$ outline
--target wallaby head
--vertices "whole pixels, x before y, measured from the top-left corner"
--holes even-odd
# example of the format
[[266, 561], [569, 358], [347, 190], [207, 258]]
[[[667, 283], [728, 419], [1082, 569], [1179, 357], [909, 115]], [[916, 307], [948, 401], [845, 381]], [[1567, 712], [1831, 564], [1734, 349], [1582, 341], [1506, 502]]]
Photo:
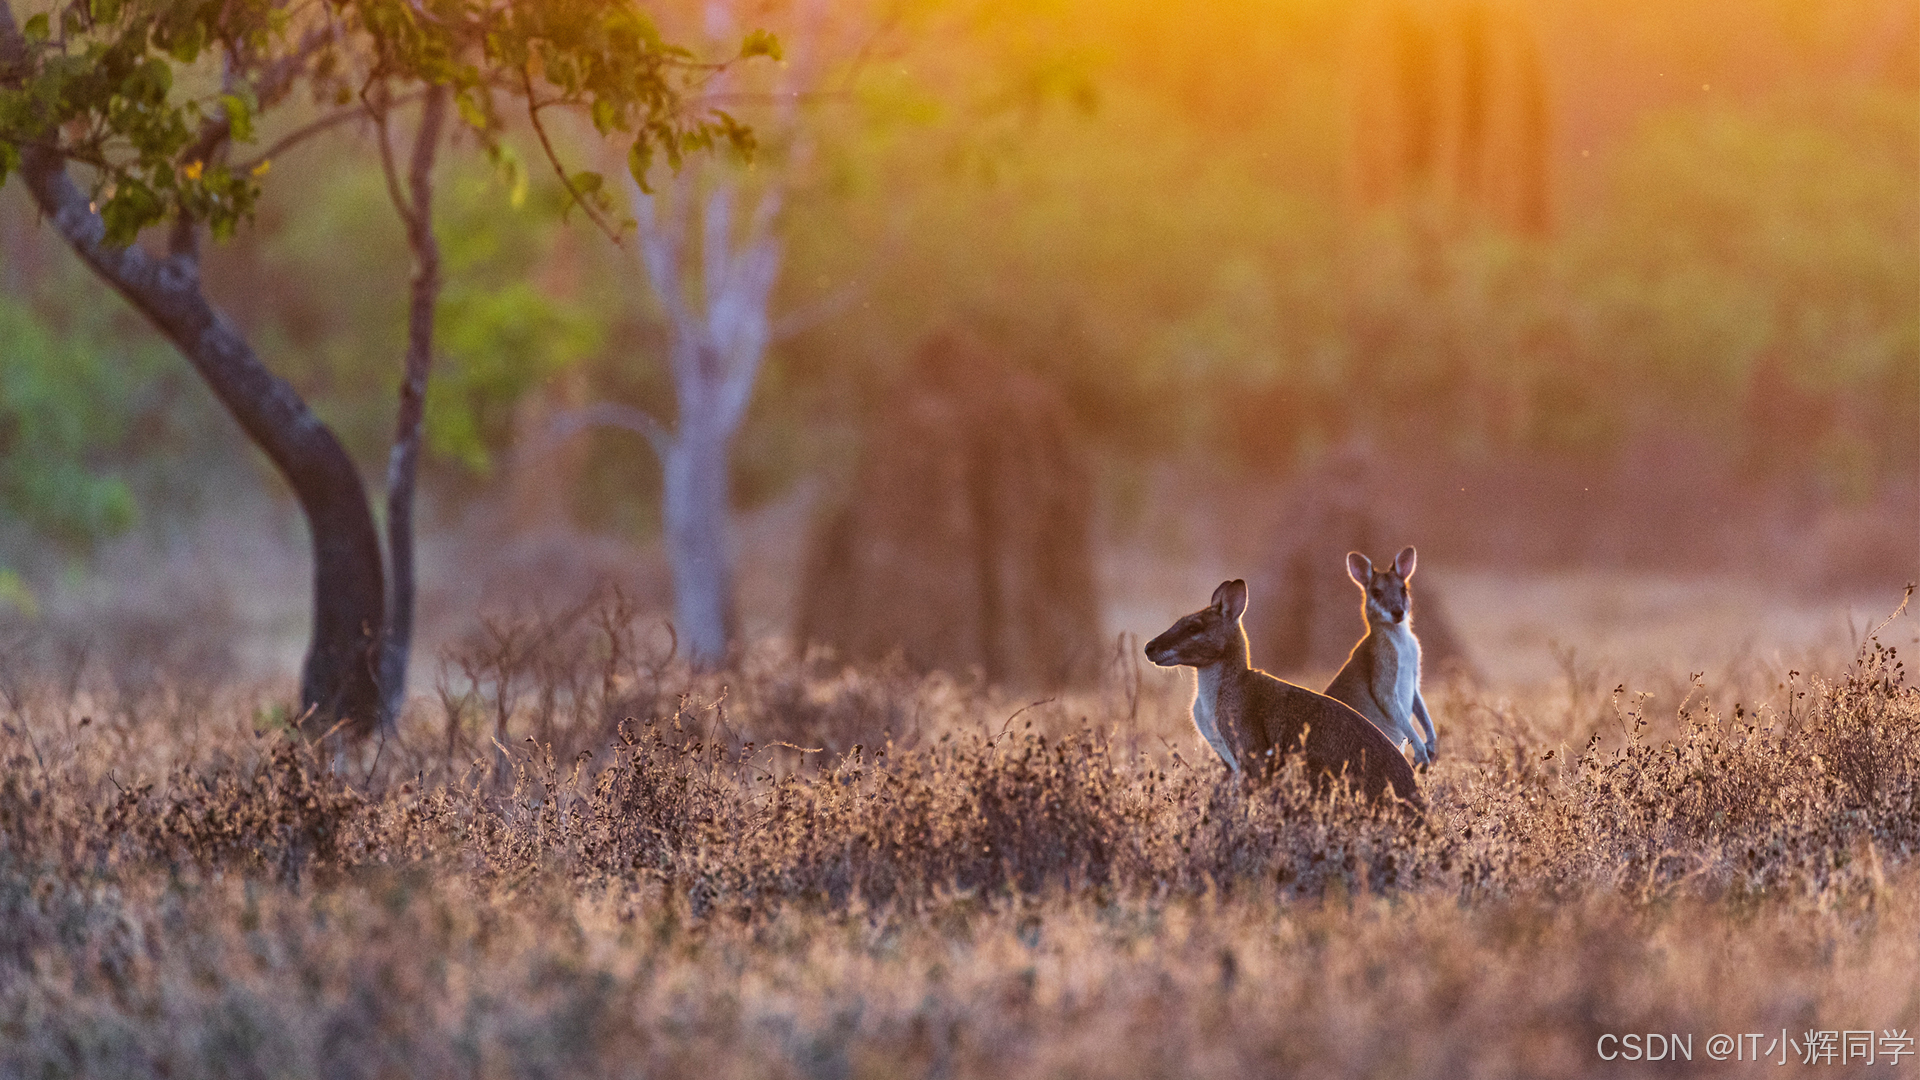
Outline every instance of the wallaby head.
[[1210, 606], [1181, 618], [1145, 646], [1145, 653], [1157, 665], [1207, 667], [1237, 653], [1244, 660], [1246, 653], [1245, 636], [1240, 621], [1247, 607], [1248, 595], [1245, 580], [1235, 579], [1223, 583], [1215, 590]]
[[1412, 601], [1408, 584], [1415, 571], [1417, 554], [1414, 547], [1408, 546], [1400, 552], [1391, 565], [1376, 571], [1367, 556], [1356, 551], [1347, 556], [1347, 567], [1350, 575], [1363, 592], [1365, 618], [1369, 624], [1397, 625], [1405, 623], [1411, 615]]

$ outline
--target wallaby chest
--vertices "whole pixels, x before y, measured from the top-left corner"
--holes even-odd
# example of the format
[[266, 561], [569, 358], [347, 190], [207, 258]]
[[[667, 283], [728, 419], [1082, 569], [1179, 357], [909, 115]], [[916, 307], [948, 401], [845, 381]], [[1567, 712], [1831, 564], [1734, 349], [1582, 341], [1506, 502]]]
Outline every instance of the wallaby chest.
[[1235, 772], [1241, 768], [1232, 747], [1223, 733], [1222, 722], [1230, 706], [1221, 699], [1226, 680], [1225, 673], [1219, 664], [1197, 669], [1196, 693], [1192, 708], [1194, 722], [1201, 735]]
[[1418, 642], [1407, 624], [1394, 625], [1374, 625], [1370, 627], [1371, 655], [1370, 689], [1378, 703], [1398, 720], [1410, 714], [1420, 681], [1420, 651]]

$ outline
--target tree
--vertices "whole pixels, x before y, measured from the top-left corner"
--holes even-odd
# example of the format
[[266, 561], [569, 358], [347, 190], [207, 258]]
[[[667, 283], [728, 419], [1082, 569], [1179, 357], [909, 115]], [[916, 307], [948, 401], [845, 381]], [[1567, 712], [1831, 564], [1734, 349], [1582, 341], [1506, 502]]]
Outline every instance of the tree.
[[[411, 500], [439, 277], [430, 216], [433, 155], [449, 105], [501, 164], [511, 164], [503, 102], [517, 108], [570, 197], [605, 228], [611, 201], [598, 174], [565, 170], [541, 119], [549, 109], [580, 109], [603, 136], [624, 133], [630, 172], [643, 182], [657, 152], [677, 165], [685, 153], [724, 142], [745, 149], [752, 135], [722, 111], [689, 112], [683, 105], [690, 85], [720, 70], [665, 42], [636, 5], [620, 0], [352, 0], [308, 6], [265, 0], [188, 3], [171, 0], [75, 0], [17, 21], [10, 0], [0, 0], [0, 184], [16, 171], [59, 235], [95, 273], [123, 295], [183, 354], [290, 485], [308, 523], [314, 555], [314, 619], [301, 681], [301, 704], [316, 726], [366, 732], [390, 716], [401, 689], [411, 625]], [[389, 471], [389, 543], [395, 571], [392, 605], [379, 540], [360, 474], [337, 438], [205, 295], [199, 274], [202, 235], [224, 236], [248, 218], [275, 157], [328, 128], [355, 121], [371, 122], [416, 261], [400, 416]], [[304, 88], [322, 109], [253, 157], [238, 157], [238, 148], [254, 142], [264, 116], [293, 102]], [[422, 111], [403, 195], [386, 130], [392, 109], [417, 99]], [[749, 33], [738, 51], [742, 58], [776, 50], [771, 37]], [[138, 243], [144, 231], [169, 225], [164, 255]]]
[[[750, 194], [735, 176], [711, 176], [703, 190], [692, 169], [677, 177], [669, 193], [654, 195], [635, 189], [631, 199], [640, 230], [642, 262], [666, 313], [670, 330], [669, 365], [676, 396], [676, 420], [671, 429], [643, 413], [640, 427], [659, 459], [663, 473], [663, 528], [674, 588], [676, 619], [693, 663], [710, 666], [724, 658], [736, 634], [730, 517], [730, 450], [764, 360], [770, 337], [769, 301], [780, 265], [781, 246], [775, 229], [784, 193], [779, 179]], [[698, 261], [690, 264], [688, 239], [695, 207], [702, 211]], [[734, 212], [744, 203], [745, 224], [736, 228]]]
[[433, 326], [441, 290], [440, 249], [432, 222], [432, 172], [449, 101], [446, 87], [436, 84], [425, 91], [415, 143], [408, 163], [406, 192], [400, 187], [383, 111], [375, 116], [381, 159], [391, 201], [402, 219], [415, 266], [410, 289], [406, 353], [387, 477], [387, 547], [391, 577], [386, 631], [382, 639], [378, 671], [382, 694], [382, 715], [396, 718], [404, 704], [414, 613], [413, 504], [433, 347]]
[[[766, 102], [767, 116], [756, 119], [755, 132], [777, 144], [778, 163], [747, 172], [718, 161], [679, 171], [660, 192], [649, 189], [644, 173], [634, 172], [627, 194], [639, 232], [639, 260], [669, 328], [668, 367], [676, 397], [673, 423], [631, 406], [600, 402], [558, 419], [561, 434], [588, 423], [622, 427], [644, 435], [662, 466], [665, 545], [673, 579], [676, 625], [694, 664], [708, 667], [723, 661], [736, 635], [730, 501], [730, 451], [770, 345], [777, 334], [811, 318], [804, 311], [776, 326], [770, 308], [783, 257], [779, 228], [783, 207], [813, 151], [812, 135], [802, 121], [802, 101], [819, 92], [837, 64], [857, 63], [862, 46], [871, 43], [880, 25], [817, 0], [802, 0], [785, 8], [789, 23], [782, 33], [785, 63], [752, 86], [734, 72], [722, 73], [703, 89], [710, 99]], [[710, 32], [740, 34], [737, 5], [716, 1], [702, 10]]]

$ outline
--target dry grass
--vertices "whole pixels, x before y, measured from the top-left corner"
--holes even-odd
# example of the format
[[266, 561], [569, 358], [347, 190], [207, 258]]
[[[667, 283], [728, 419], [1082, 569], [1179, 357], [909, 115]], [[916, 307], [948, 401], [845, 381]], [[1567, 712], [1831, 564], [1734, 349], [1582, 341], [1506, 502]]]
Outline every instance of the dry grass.
[[0, 774], [0, 1076], [938, 1076], [1223, 1075], [1533, 1076], [1647, 1069], [1596, 1057], [1601, 1032], [1694, 1032], [1692, 1076], [1753, 1069], [1705, 1060], [1710, 1033], [1920, 1028], [1920, 700], [1890, 649], [1871, 647], [1830, 678], [1796, 676], [1787, 690], [1700, 682], [1680, 708], [1649, 718], [1643, 698], [1569, 677], [1563, 692], [1509, 701], [1462, 683], [1436, 694], [1447, 755], [1425, 782], [1433, 811], [1423, 823], [1311, 791], [1297, 776], [1250, 793], [1189, 752], [1178, 686], [1121, 662], [1099, 692], [1025, 709], [966, 683], [763, 652], [723, 679], [690, 677], [627, 611], [587, 608], [538, 622], [496, 623], [451, 659], [435, 708], [421, 701], [395, 738], [339, 765], [293, 738], [272, 695], [233, 688], [190, 700], [153, 687], [136, 699], [82, 679], [9, 678]]

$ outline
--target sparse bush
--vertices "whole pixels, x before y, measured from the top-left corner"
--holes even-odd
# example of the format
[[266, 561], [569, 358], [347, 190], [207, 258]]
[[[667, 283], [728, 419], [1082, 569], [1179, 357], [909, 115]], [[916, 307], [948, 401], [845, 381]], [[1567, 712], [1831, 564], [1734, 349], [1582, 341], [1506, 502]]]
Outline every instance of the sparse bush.
[[276, 879], [296, 879], [311, 861], [325, 867], [342, 864], [341, 839], [366, 801], [359, 792], [330, 770], [308, 743], [280, 737], [269, 750], [253, 762], [209, 770], [175, 769], [158, 795], [151, 781], [124, 790], [100, 812], [100, 850], [124, 861], [171, 866], [190, 864]]

